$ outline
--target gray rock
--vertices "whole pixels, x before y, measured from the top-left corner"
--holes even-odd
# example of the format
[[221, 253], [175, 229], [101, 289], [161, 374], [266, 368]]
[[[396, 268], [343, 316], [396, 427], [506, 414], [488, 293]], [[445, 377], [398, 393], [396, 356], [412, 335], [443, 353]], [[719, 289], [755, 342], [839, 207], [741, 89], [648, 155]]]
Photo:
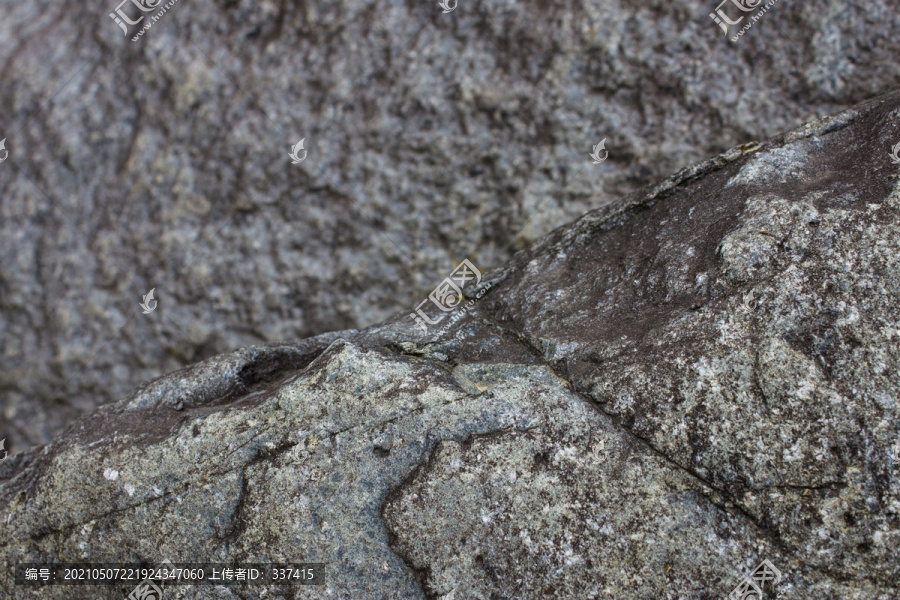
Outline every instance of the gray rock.
[[[900, 90], [755, 146], [736, 147], [560, 228], [466, 291], [470, 298], [491, 287], [452, 327], [420, 330], [406, 314], [361, 331], [349, 330], [298, 342], [259, 346], [216, 357], [161, 378], [82, 419], [44, 448], [16, 454], [0, 465], [0, 595], [20, 599], [121, 598], [128, 589], [12, 586], [9, 566], [22, 562], [327, 562], [327, 584], [302, 590], [303, 598], [724, 598], [764, 559], [778, 569], [782, 579], [765, 583], [766, 598], [818, 599], [894, 599], [900, 592], [897, 538], [900, 533], [900, 419], [897, 334], [900, 329], [900, 166], [891, 163], [887, 151], [899, 137]], [[178, 598], [293, 598], [291, 589], [229, 588], [179, 587]]]
[[[81, 5], [49, 0], [7, 4], [0, 27], [0, 135], [11, 155], [0, 167], [0, 433], [16, 451], [48, 442], [65, 426], [102, 403], [122, 397], [142, 381], [239, 347], [369, 326], [415, 305], [465, 256], [486, 271], [500, 267], [514, 252], [562, 224], [731, 145], [760, 140], [871, 97], [900, 82], [900, 17], [893, 2], [780, 2], [733, 45], [708, 17], [716, 2], [505, 3], [461, 1], [452, 13], [442, 14], [436, 0], [422, 3], [179, 1], [135, 44], [108, 18], [115, 2]], [[310, 155], [299, 165], [290, 165], [288, 149], [303, 137]], [[592, 165], [587, 153], [603, 138], [611, 154], [603, 165]], [[144, 316], [137, 303], [153, 287], [160, 305]]]

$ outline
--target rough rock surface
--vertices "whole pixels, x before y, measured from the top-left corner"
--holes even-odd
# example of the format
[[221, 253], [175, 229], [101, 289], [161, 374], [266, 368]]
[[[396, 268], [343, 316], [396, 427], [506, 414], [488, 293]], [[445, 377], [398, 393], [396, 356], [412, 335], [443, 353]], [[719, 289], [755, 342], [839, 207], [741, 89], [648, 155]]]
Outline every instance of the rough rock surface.
[[[12, 154], [0, 169], [0, 433], [15, 450], [47, 442], [72, 419], [162, 373], [238, 347], [372, 325], [419, 301], [464, 256], [486, 271], [501, 266], [515, 250], [569, 220], [733, 144], [768, 138], [810, 119], [851, 106], [900, 83], [900, 14], [894, 2], [779, 2], [734, 45], [708, 17], [718, 0], [661, 2], [461, 2], [445, 15], [436, 2], [194, 0], [179, 2], [135, 44], [107, 17], [117, 1], [75, 4], [61, 0], [4, 1], [0, 3], [0, 137]], [[604, 137], [611, 155], [603, 165], [591, 165], [587, 152]], [[291, 165], [286, 152], [302, 137], [310, 154], [301, 165]], [[160, 305], [152, 315], [142, 315], [137, 302], [153, 287]]]
[[[406, 315], [362, 331], [347, 330], [299, 342], [258, 346], [215, 358], [158, 379], [81, 420], [44, 448], [12, 456], [0, 467], [0, 596], [21, 599], [113, 599], [125, 589], [12, 587], [9, 566], [24, 561], [326, 562], [328, 585], [304, 589], [302, 598], [560, 598], [722, 598], [764, 558], [784, 574], [767, 598], [888, 600], [900, 596], [900, 402], [900, 182], [888, 149], [900, 136], [900, 91], [768, 141], [727, 151], [555, 231], [479, 283], [491, 290], [449, 331], [418, 329]], [[290, 589], [247, 590], [180, 587], [184, 598], [293, 598]]]

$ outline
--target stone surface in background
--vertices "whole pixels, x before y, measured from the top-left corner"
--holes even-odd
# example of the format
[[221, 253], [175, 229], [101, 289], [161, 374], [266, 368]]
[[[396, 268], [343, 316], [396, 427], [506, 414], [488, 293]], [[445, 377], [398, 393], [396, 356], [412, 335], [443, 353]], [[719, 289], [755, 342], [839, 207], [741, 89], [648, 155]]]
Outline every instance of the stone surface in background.
[[[114, 2], [77, 6], [57, 0], [24, 3], [7, 0], [0, 5], [0, 134], [11, 156], [0, 168], [0, 429], [15, 451], [48, 441], [72, 419], [160, 374], [237, 347], [368, 326], [414, 306], [464, 257], [485, 271], [498, 267], [517, 249], [569, 220], [732, 145], [765, 138], [871, 97], [900, 83], [900, 14], [891, 2], [778, 3], [734, 45], [709, 18], [715, 2], [463, 2], [446, 15], [435, 2], [265, 2], [230, 0], [178, 2], [135, 44], [108, 18]], [[610, 153], [604, 164], [592, 165], [588, 153], [604, 137]], [[309, 156], [292, 166], [287, 151], [303, 137]], [[137, 303], [153, 287], [159, 305], [144, 316]]]

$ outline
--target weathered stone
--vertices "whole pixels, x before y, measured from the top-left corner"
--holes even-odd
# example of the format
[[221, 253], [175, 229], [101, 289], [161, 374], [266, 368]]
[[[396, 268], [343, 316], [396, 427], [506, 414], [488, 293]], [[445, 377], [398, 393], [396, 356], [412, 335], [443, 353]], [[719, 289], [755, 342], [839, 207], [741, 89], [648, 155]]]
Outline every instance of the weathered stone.
[[[25, 561], [327, 562], [328, 585], [302, 590], [303, 598], [691, 598], [724, 598], [760, 561], [769, 560], [784, 575], [766, 598], [889, 600], [898, 596], [900, 514], [900, 378], [900, 263], [900, 167], [890, 162], [887, 150], [899, 136], [900, 92], [894, 92], [754, 147], [735, 148], [558, 229], [480, 282], [491, 288], [450, 331], [418, 329], [406, 314], [362, 331], [349, 330], [300, 342], [260, 346], [217, 357], [161, 378], [82, 419], [44, 448], [12, 456], [0, 466], [0, 594], [20, 599], [120, 598], [127, 589], [53, 588], [39, 592], [10, 585], [8, 566]], [[250, 591], [184, 587], [186, 599], [293, 598], [291, 590]]]
[[[694, 162], [743, 142], [760, 140], [871, 97], [900, 81], [900, 17], [892, 2], [779, 2], [734, 45], [708, 16], [718, 2], [461, 2], [452, 13], [443, 14], [436, 0], [421, 3], [334, 1], [326, 4], [245, 0], [179, 2], [135, 44], [108, 18], [117, 1], [77, 4], [51, 0], [7, 4], [0, 27], [0, 135], [11, 155], [0, 167], [0, 433], [17, 452], [48, 441], [75, 418], [125, 394], [142, 381], [234, 348], [368, 326], [416, 304], [465, 256], [487, 271], [501, 266], [513, 252], [560, 225]], [[310, 154], [301, 165], [291, 165], [287, 150], [303, 137]], [[603, 165], [591, 165], [588, 153], [604, 137], [611, 155]], [[142, 315], [137, 302], [153, 287], [160, 305], [153, 314]]]

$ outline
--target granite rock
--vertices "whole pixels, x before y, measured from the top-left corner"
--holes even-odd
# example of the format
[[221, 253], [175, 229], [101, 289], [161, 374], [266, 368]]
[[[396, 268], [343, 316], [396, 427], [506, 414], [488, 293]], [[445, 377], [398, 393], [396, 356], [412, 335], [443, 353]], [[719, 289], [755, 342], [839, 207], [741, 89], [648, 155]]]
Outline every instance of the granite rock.
[[[808, 120], [847, 108], [900, 83], [900, 14], [892, 2], [777, 3], [736, 43], [731, 43], [708, 16], [717, 2], [542, 2], [535, 4], [461, 1], [453, 12], [444, 15], [436, 2], [194, 0], [177, 3], [134, 44], [109, 17], [115, 2], [77, 5], [60, 0], [6, 1], [0, 9], [0, 135], [11, 155], [0, 167], [0, 434], [16, 452], [47, 442], [75, 418], [157, 376], [235, 348], [372, 325], [416, 304], [465, 256], [486, 271], [500, 267], [517, 250], [566, 222], [732, 145], [766, 139]], [[291, 165], [287, 150], [303, 138], [309, 153], [303, 164]], [[588, 153], [603, 138], [610, 153], [603, 165], [592, 165]], [[160, 305], [144, 316], [137, 303], [153, 287]]]
[[[764, 559], [782, 575], [766, 584], [766, 597], [819, 600], [896, 598], [899, 594], [900, 478], [900, 344], [900, 169], [888, 155], [900, 133], [900, 92], [893, 92], [760, 144], [732, 148], [556, 230], [465, 291], [475, 301], [452, 327], [421, 329], [405, 314], [372, 327], [247, 348], [165, 375], [79, 420], [47, 446], [11, 456], [0, 465], [0, 595], [17, 599], [120, 599], [128, 588], [12, 586], [10, 566], [23, 562], [327, 562], [327, 583], [302, 589], [303, 598], [529, 599], [546, 598], [723, 598]], [[296, 598], [296, 589], [180, 587], [175, 597], [194, 599]]]

